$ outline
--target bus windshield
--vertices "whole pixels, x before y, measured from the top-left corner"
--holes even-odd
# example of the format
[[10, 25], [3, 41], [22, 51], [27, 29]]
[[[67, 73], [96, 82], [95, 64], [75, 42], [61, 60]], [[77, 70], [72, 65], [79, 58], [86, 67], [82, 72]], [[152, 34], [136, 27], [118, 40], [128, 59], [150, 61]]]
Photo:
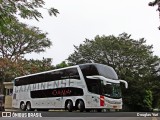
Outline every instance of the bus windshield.
[[104, 83], [102, 80], [101, 83], [102, 95], [107, 96], [105, 97], [117, 98], [121, 98], [122, 97], [121, 92], [120, 83], [110, 83], [104, 84]]
[[[96, 94], [103, 95], [107, 97], [113, 98], [117, 98], [117, 99], [122, 97], [121, 94], [121, 92], [120, 83], [107, 82], [105, 85], [103, 78], [102, 80], [101, 77], [103, 77], [110, 80], [114, 80], [117, 81], [118, 79], [118, 77], [116, 73], [112, 67], [106, 65], [93, 63], [94, 64], [90, 64], [80, 65], [80, 68], [83, 74], [88, 90], [88, 91]], [[93, 77], [95, 76], [100, 76], [98, 77]], [[90, 79], [89, 77], [90, 75]]]
[[95, 64], [97, 63], [94, 64], [80, 65], [80, 68], [82, 72], [84, 77], [89, 76], [97, 75], [104, 76], [106, 78], [114, 80], [118, 80], [118, 77], [116, 73], [112, 67], [106, 65], [100, 64]]
[[87, 87], [89, 92], [94, 93], [100, 95], [106, 96], [106, 97], [118, 99], [122, 97], [121, 92], [120, 83], [117, 83], [107, 82], [103, 80], [96, 78], [87, 78], [85, 79]]

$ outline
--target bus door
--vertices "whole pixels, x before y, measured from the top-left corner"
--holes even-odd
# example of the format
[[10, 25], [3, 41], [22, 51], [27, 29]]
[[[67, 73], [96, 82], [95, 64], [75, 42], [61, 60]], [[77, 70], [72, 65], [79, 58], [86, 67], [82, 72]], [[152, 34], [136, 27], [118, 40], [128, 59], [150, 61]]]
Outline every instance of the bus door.
[[98, 107], [99, 105], [99, 92], [100, 92], [98, 88], [100, 87], [96, 84], [93, 84], [92, 82], [91, 86], [88, 86], [89, 93], [90, 91], [91, 93], [85, 97], [88, 97], [86, 98], [87, 100], [88, 105], [91, 107]]

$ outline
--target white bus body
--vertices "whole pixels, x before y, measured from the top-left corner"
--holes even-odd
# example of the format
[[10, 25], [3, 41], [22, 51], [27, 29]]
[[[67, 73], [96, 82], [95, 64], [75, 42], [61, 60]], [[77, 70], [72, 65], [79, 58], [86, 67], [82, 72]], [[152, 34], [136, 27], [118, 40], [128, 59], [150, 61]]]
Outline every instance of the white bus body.
[[35, 109], [39, 110], [60, 109], [66, 109], [71, 112], [73, 110], [80, 110], [81, 112], [85, 110], [87, 111], [95, 109], [99, 111], [103, 109], [122, 109], [122, 99], [120, 86], [120, 82], [124, 82], [127, 89], [128, 85], [124, 80], [118, 80], [117, 74], [115, 73], [114, 69], [108, 66], [102, 64], [92, 63], [86, 63], [88, 64], [83, 64], [65, 68], [54, 70], [24, 76], [15, 78], [14, 82], [13, 95], [13, 99], [12, 106], [15, 108], [20, 108], [21, 110], [25, 110], [30, 111]]

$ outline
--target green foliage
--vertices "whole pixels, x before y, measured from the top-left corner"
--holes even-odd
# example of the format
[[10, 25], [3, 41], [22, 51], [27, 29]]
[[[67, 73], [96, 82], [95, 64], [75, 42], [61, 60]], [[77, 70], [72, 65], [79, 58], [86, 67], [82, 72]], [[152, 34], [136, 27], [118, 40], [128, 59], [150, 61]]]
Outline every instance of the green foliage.
[[5, 81], [10, 81], [14, 79], [15, 77], [19, 76], [48, 70], [54, 68], [51, 64], [51, 59], [35, 60], [26, 60], [23, 58], [25, 54], [35, 52], [37, 53], [44, 52], [46, 48], [50, 47], [52, 43], [51, 42], [47, 37], [47, 33], [42, 32], [38, 27], [29, 27], [28, 25], [21, 23], [17, 20], [17, 16], [20, 16], [21, 18], [28, 19], [34, 19], [38, 21], [39, 19], [44, 17], [43, 16], [39, 9], [44, 9], [48, 11], [49, 15], [53, 16], [51, 15], [57, 16], [57, 14], [59, 14], [58, 10], [54, 8], [45, 8], [45, 1], [43, 0], [0, 0], [0, 82]]
[[54, 67], [50, 64], [52, 63], [52, 59], [48, 58], [43, 58], [43, 60], [32, 60], [34, 59], [28, 60], [24, 59], [20, 59], [16, 61], [11, 61], [10, 59], [4, 58], [0, 58], [0, 82], [5, 81], [11, 81], [16, 77], [17, 77], [30, 74], [41, 72], [49, 70], [52, 70]]
[[39, 18], [43, 18], [43, 16], [41, 12], [38, 10], [42, 9], [46, 9], [48, 11], [49, 15], [53, 16], [51, 15], [57, 16], [58, 13], [59, 15], [59, 11], [56, 9], [52, 7], [51, 8], [47, 8], [43, 7], [45, 6], [45, 1], [43, 0], [28, 0], [30, 1], [26, 0], [0, 0], [0, 33], [1, 31], [6, 32], [8, 30], [7, 27], [7, 25], [11, 23], [16, 17], [17, 19], [17, 15], [21, 17], [21, 18], [28, 19], [34, 19], [38, 21], [39, 21]]
[[15, 59], [13, 60], [18, 59], [21, 57], [23, 57], [24, 54], [35, 52], [37, 53], [44, 52], [45, 50], [45, 48], [50, 47], [52, 43], [51, 42], [47, 37], [47, 33], [44, 33], [36, 27], [29, 27], [28, 25], [21, 23], [17, 22], [19, 21], [15, 19], [13, 22], [13, 19], [11, 23], [7, 25], [7, 31], [3, 32], [0, 33], [0, 55], [4, 58]]
[[52, 64], [52, 59], [50, 58], [44, 58], [41, 60], [33, 60], [35, 59], [26, 60], [18, 61], [22, 64], [23, 68], [21, 74], [22, 75], [32, 74], [35, 73], [42, 72], [46, 71], [51, 70], [54, 68], [51, 64]]
[[45, 6], [45, 1], [43, 0], [29, 0], [31, 1], [23, 0], [1, 0], [0, 3], [0, 12], [1, 10], [0, 18], [4, 19], [2, 18], [6, 17], [4, 18], [9, 18], [13, 16], [18, 14], [20, 16], [23, 18], [31, 19], [36, 18], [34, 19], [38, 20], [38, 18], [43, 18], [42, 14], [41, 13], [40, 11], [39, 13], [40, 8], [48, 10], [49, 14], [49, 15], [53, 15], [55, 16], [59, 13], [57, 9], [53, 8], [47, 8], [43, 7]]
[[[159, 85], [160, 87], [160, 70], [156, 76], [156, 73], [152, 79], [152, 89], [151, 90], [153, 94], [153, 102], [152, 105], [153, 103], [153, 108], [160, 108], [160, 94], [159, 93], [160, 89]], [[160, 68], [160, 67], [159, 66], [159, 68]], [[158, 69], [157, 68], [157, 70], [158, 70]]]
[[[157, 62], [159, 59], [158, 57], [153, 55], [152, 46], [153, 45], [146, 45], [146, 40], [143, 38], [136, 40], [132, 39], [131, 36], [126, 33], [122, 33], [117, 37], [113, 35], [107, 36], [97, 36], [92, 40], [86, 39], [83, 44], [78, 45], [80, 46], [75, 46], [75, 50], [74, 53], [69, 56], [68, 59], [69, 64], [78, 64], [90, 62], [92, 61], [96, 63], [100, 63], [108, 65], [113, 67], [117, 73], [120, 79], [123, 79], [127, 81], [129, 85], [129, 87], [127, 90], [123, 89], [124, 101], [124, 103], [128, 105], [129, 107], [135, 111], [142, 110], [143, 108], [142, 104], [144, 104], [143, 99], [144, 101], [144, 94], [146, 89], [152, 89], [155, 84], [153, 81], [156, 72], [155, 69], [156, 65], [157, 67]], [[155, 96], [154, 94], [157, 89], [153, 89], [156, 90], [151, 92], [153, 92], [153, 96]]]
[[62, 63], [56, 65], [55, 68], [55, 69], [67, 67], [70, 66], [64, 61], [60, 62]]
[[153, 99], [152, 92], [151, 90], [145, 90], [143, 102], [142, 106], [144, 110], [148, 111], [152, 109], [152, 103]]

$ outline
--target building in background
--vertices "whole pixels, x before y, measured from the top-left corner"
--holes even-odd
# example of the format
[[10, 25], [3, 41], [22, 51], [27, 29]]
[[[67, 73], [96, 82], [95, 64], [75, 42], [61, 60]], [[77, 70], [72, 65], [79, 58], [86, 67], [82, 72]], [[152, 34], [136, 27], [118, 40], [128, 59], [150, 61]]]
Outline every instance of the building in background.
[[13, 82], [3, 82], [4, 87], [5, 91], [4, 104], [4, 108], [7, 109], [13, 108], [12, 107], [12, 98], [13, 86]]

